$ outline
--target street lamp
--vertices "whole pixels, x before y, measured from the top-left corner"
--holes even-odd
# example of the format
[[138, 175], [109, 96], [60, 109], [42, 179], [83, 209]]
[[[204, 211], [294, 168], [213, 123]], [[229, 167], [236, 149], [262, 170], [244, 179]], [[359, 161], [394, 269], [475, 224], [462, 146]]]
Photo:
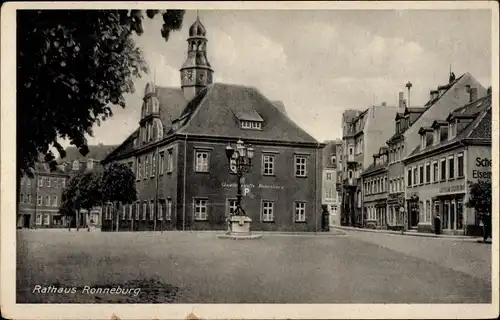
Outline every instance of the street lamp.
[[[225, 150], [228, 159], [229, 165], [229, 171], [235, 173], [237, 177], [237, 197], [236, 208], [232, 215], [239, 216], [246, 216], [245, 212], [241, 206], [242, 194], [242, 178], [244, 173], [249, 173], [252, 166], [252, 159], [254, 155], [254, 150], [249, 144], [247, 148], [241, 139], [239, 139], [236, 144], [236, 149], [233, 148], [230, 143], [228, 145]], [[231, 169], [234, 165], [234, 170]]]

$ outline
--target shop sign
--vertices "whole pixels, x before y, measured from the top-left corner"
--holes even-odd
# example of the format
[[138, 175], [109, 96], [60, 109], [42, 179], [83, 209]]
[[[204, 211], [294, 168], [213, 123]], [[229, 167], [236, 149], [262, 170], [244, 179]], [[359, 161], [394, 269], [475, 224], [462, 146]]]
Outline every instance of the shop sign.
[[472, 174], [472, 178], [475, 179], [486, 179], [491, 180], [491, 169], [492, 163], [491, 159], [478, 157], [475, 160], [475, 168], [477, 169], [473, 169]]
[[439, 193], [449, 193], [463, 191], [465, 190], [465, 188], [464, 184], [460, 184], [460, 185], [451, 186], [447, 187], [442, 187], [439, 189]]

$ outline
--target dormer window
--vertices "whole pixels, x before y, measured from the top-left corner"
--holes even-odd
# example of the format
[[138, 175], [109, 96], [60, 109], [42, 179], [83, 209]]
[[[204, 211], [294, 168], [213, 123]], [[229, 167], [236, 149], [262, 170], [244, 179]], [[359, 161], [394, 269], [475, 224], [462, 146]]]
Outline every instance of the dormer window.
[[457, 132], [457, 120], [455, 119], [451, 121], [450, 121], [449, 125], [448, 134], [448, 140], [452, 140], [456, 136]]
[[426, 134], [425, 131], [422, 135], [421, 133], [421, 149], [427, 148], [426, 147]]
[[253, 121], [242, 120], [241, 122], [240, 120], [241, 128], [244, 129], [248, 129], [261, 130], [262, 128], [262, 124], [261, 122]]
[[441, 136], [440, 130], [441, 132], [440, 127], [436, 127], [434, 130], [433, 135], [433, 145], [435, 145], [439, 144], [440, 140], [440, 134]]

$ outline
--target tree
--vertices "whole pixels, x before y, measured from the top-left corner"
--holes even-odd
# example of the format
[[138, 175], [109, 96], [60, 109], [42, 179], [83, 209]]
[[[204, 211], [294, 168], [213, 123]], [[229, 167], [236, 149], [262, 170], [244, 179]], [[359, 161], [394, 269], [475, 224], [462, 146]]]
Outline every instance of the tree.
[[93, 171], [80, 172], [69, 180], [68, 185], [63, 191], [60, 209], [61, 213], [69, 217], [75, 216], [76, 220], [76, 225], [77, 231], [82, 226], [83, 218], [81, 210], [84, 209], [90, 214], [92, 209], [101, 204], [101, 194], [100, 190], [101, 188], [102, 172], [97, 170]]
[[137, 200], [137, 192], [136, 188], [135, 175], [128, 166], [123, 164], [113, 163], [105, 168], [101, 182], [101, 190], [102, 200], [105, 202], [110, 202], [114, 203], [114, 214], [113, 221], [116, 221], [116, 230], [118, 231], [119, 226], [118, 224], [119, 218], [116, 213], [117, 203], [130, 204]]
[[492, 202], [492, 196], [491, 181], [478, 180], [477, 182], [473, 183], [469, 182], [469, 192], [470, 196], [466, 206], [470, 208], [474, 208], [476, 213], [483, 222], [484, 228], [484, 239], [491, 235], [491, 224]]
[[[18, 177], [24, 175], [33, 176], [30, 171], [41, 152], [51, 167], [55, 168], [55, 157], [49, 148], [55, 147], [62, 159], [66, 155], [62, 146], [57, 142], [58, 138], [68, 139], [72, 145], [76, 146], [84, 156], [89, 152], [85, 134], [92, 135], [92, 127], [112, 116], [112, 107], [118, 105], [125, 107], [124, 94], [134, 92], [134, 80], [142, 75], [147, 69], [142, 53], [133, 40], [133, 32], [139, 35], [143, 33], [143, 10], [79, 10], [17, 10], [17, 157]], [[181, 29], [184, 10], [168, 10], [161, 12], [164, 22], [160, 35], [167, 41], [171, 31]], [[160, 12], [159, 10], [146, 10], [147, 17], [152, 18]]]

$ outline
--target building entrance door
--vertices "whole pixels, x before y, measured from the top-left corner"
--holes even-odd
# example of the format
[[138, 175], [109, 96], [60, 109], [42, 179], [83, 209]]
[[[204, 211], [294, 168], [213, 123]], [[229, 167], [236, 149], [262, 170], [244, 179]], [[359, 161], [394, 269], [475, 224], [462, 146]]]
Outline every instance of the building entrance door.
[[410, 212], [409, 227], [412, 228], [416, 228], [418, 224], [419, 220], [419, 211], [418, 204], [415, 202], [413, 200], [410, 204]]
[[23, 228], [30, 228], [30, 221], [31, 215], [29, 214], [24, 214], [23, 219]]

